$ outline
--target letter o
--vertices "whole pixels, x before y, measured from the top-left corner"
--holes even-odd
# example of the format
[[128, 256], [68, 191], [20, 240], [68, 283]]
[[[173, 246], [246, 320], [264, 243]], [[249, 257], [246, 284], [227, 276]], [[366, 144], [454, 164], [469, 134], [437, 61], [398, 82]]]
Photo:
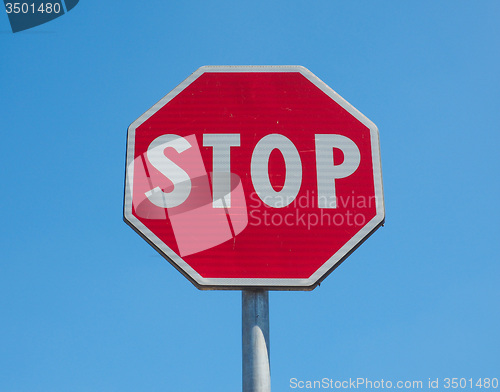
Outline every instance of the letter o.
[[[282, 208], [287, 206], [294, 201], [300, 189], [302, 181], [302, 166], [300, 156], [294, 144], [285, 136], [278, 134], [271, 134], [262, 138], [256, 145], [251, 158], [251, 178], [255, 191], [264, 203], [273, 208]], [[284, 159], [286, 169], [285, 182], [281, 191], [276, 192], [271, 184], [268, 171], [268, 166], [270, 155], [274, 149], [278, 149], [281, 153]]]

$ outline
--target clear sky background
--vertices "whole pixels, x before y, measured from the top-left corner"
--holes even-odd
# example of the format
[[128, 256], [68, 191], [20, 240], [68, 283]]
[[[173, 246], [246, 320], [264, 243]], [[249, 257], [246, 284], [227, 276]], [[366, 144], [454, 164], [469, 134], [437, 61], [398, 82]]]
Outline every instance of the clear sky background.
[[272, 390], [290, 391], [290, 378], [301, 380], [368, 378], [372, 380], [424, 380], [449, 377], [500, 377], [500, 179], [500, 23], [500, 1], [164, 1], [114, 1], [82, 0], [71, 12], [47, 24], [13, 35], [6, 14], [0, 15], [1, 180], [0, 205], [0, 392], [169, 391], [241, 391], [241, 292], [200, 292], [121, 220], [127, 126], [201, 65], [304, 65], [379, 126], [380, 134], [387, 222], [313, 292], [270, 292]]

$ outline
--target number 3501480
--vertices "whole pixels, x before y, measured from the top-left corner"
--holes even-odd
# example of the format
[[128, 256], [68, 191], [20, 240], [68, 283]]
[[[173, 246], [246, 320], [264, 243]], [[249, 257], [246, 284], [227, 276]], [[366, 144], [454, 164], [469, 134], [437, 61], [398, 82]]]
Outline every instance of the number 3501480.
[[33, 13], [31, 14], [40, 13], [57, 13], [55, 14], [61, 13], [62, 9], [61, 8], [61, 4], [57, 2], [55, 3], [47, 2], [36, 5], [33, 3], [6, 3], [6, 10], [8, 14], [14, 13], [15, 14], [24, 14]]
[[479, 388], [486, 389], [490, 389], [488, 388], [497, 389], [499, 386], [499, 382], [498, 378], [480, 378], [476, 380], [472, 378], [468, 379], [464, 378], [444, 378], [444, 382], [443, 386], [447, 389], [450, 388], [455, 389], [459, 388], [460, 389], [466, 389], [464, 388], [475, 389]]

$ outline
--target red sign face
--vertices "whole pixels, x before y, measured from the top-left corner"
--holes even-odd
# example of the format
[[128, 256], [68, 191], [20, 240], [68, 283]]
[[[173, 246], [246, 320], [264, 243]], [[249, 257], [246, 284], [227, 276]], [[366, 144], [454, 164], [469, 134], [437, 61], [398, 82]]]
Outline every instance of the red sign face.
[[352, 251], [384, 222], [384, 209], [378, 133], [376, 126], [309, 71], [299, 66], [270, 66], [236, 67], [201, 67], [131, 125], [128, 133], [124, 220], [199, 288], [221, 288], [312, 289], [346, 258]]

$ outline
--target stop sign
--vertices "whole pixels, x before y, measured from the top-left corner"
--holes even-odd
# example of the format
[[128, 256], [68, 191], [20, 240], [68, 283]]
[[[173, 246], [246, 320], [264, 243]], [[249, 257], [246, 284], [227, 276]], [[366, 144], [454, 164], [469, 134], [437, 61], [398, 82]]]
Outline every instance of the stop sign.
[[257, 287], [268, 289], [312, 289], [385, 221], [378, 131], [375, 125], [307, 69], [297, 66], [207, 66], [199, 69], [134, 122], [128, 129], [124, 214], [125, 221], [163, 256], [199, 288], [239, 289]]

